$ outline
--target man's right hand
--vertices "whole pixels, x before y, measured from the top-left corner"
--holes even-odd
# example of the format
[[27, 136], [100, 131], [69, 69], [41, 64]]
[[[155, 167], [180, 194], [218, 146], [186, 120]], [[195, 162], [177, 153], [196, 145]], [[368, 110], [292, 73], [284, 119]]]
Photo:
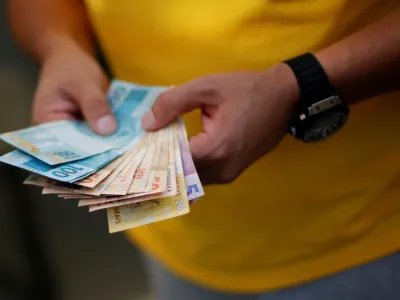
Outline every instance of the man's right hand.
[[65, 42], [61, 45], [51, 52], [42, 62], [42, 68], [38, 86], [34, 99], [32, 120], [35, 124], [58, 120], [73, 119], [84, 119], [88, 121], [93, 130], [99, 134], [106, 135], [113, 133], [117, 129], [117, 124], [105, 96], [105, 92], [108, 86], [108, 79], [98, 62], [91, 55], [87, 53], [72, 42]]

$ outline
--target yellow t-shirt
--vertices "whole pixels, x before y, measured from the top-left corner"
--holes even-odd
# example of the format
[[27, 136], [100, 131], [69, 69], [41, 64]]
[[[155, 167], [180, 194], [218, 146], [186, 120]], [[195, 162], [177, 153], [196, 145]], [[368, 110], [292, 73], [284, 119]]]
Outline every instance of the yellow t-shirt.
[[[400, 250], [400, 94], [392, 94], [353, 106], [349, 123], [340, 133], [323, 143], [305, 144], [290, 137], [285, 138], [278, 148], [253, 165], [233, 184], [206, 188], [206, 196], [193, 206], [189, 215], [130, 230], [128, 236], [166, 265], [169, 269], [186, 278], [209, 287], [227, 291], [259, 292], [304, 282]], [[210, 0], [86, 0], [94, 28], [116, 77], [143, 84], [176, 85], [203, 75], [222, 72], [265, 69], [283, 60], [308, 51], [316, 51], [346, 36], [387, 13], [397, 4], [397, 0]], [[185, 116], [191, 134], [200, 131], [198, 113]]]

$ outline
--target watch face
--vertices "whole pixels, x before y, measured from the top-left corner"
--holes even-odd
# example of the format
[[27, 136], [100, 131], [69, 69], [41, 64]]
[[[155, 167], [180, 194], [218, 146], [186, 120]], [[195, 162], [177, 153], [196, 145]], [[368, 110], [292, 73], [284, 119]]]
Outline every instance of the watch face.
[[338, 110], [329, 110], [320, 114], [314, 117], [312, 122], [309, 126], [304, 133], [304, 141], [309, 142], [321, 141], [329, 137], [341, 129], [346, 123], [348, 119], [348, 112], [345, 110]]

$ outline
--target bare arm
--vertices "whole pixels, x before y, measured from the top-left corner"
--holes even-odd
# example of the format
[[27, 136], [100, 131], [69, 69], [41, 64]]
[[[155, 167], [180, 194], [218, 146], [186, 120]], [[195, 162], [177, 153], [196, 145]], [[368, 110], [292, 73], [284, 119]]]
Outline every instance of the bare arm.
[[337, 89], [340, 96], [350, 104], [366, 99], [381, 93], [388, 92], [400, 88], [400, 6], [382, 19], [360, 31], [340, 41], [317, 54], [318, 58], [325, 69], [332, 83]]
[[95, 57], [95, 47], [90, 25], [87, 16], [83, 0], [8, 0], [9, 15], [11, 27], [18, 42], [33, 56], [41, 63], [41, 70], [38, 85], [34, 98], [32, 116], [32, 123], [39, 123], [68, 119], [78, 119], [85, 118], [96, 132], [107, 135], [115, 131], [117, 124], [105, 95], [108, 84], [108, 79]]
[[91, 32], [90, 25], [88, 21], [83, 0], [8, 0], [9, 22], [17, 41], [32, 55], [41, 62], [58, 47], [78, 46], [90, 53], [94, 53], [93, 40]]

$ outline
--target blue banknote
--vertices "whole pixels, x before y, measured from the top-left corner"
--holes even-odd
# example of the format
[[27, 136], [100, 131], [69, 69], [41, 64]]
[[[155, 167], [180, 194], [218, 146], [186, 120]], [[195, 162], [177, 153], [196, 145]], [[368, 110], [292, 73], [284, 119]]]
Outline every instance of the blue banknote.
[[[118, 129], [115, 135], [119, 136], [119, 140], [125, 140], [120, 144], [114, 145], [114, 148], [105, 152], [82, 159], [55, 165], [49, 164], [32, 155], [27, 151], [27, 153], [17, 150], [0, 157], [0, 161], [44, 176], [64, 182], [74, 182], [88, 176], [122, 154], [128, 149], [135, 145], [141, 138], [145, 132], [141, 125], [142, 116], [150, 109], [158, 95], [167, 88], [161, 87], [156, 87], [140, 86], [117, 80], [113, 80], [107, 95], [110, 105], [114, 112], [119, 125]], [[83, 122], [78, 122], [74, 125], [82, 133], [86, 135], [92, 135], [91, 131], [87, 124]], [[105, 140], [109, 143], [113, 143], [113, 136], [101, 137]]]
[[[85, 122], [73, 121], [57, 121], [12, 132], [5, 133], [0, 136], [4, 141], [48, 164], [53, 165], [79, 160], [101, 153], [105, 152], [119, 146], [125, 137], [128, 137], [129, 133], [123, 130], [116, 135], [107, 140], [95, 135]], [[115, 144], [109, 142], [112, 138]]]
[[118, 130], [113, 134], [109, 136], [101, 136], [94, 133], [86, 122], [68, 120], [53, 122], [2, 134], [0, 138], [19, 149], [44, 162], [50, 165], [55, 165], [84, 159], [113, 149], [117, 149], [128, 145], [143, 132], [140, 119], [144, 111], [149, 109], [157, 96], [164, 88], [138, 86], [119, 81], [114, 81], [111, 86], [107, 96], [111, 106], [115, 114], [118, 124]]
[[72, 183], [93, 173], [100, 168], [117, 157], [119, 155], [114, 151], [109, 151], [98, 155], [74, 162], [58, 165], [49, 165], [19, 150], [15, 150], [0, 157], [0, 161], [19, 168], [53, 179], [64, 182]]

